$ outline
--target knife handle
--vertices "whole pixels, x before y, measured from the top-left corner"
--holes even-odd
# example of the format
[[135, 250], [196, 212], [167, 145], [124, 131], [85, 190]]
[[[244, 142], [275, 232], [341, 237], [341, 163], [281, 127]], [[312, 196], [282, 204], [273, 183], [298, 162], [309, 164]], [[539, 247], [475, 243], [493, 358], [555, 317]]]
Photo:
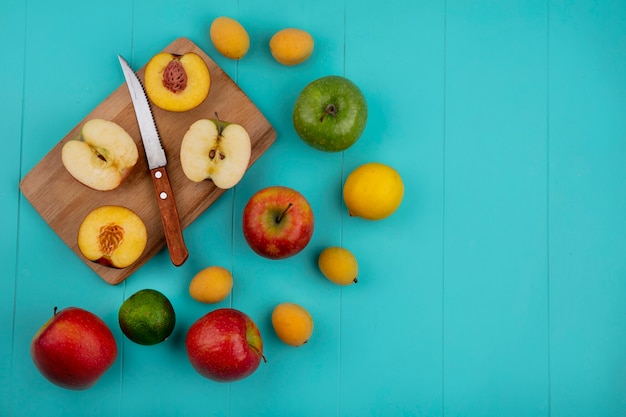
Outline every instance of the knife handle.
[[179, 216], [170, 182], [165, 167], [161, 167], [150, 170], [153, 181], [156, 196], [168, 248], [172, 263], [176, 266], [182, 265], [188, 257], [188, 251], [183, 236]]

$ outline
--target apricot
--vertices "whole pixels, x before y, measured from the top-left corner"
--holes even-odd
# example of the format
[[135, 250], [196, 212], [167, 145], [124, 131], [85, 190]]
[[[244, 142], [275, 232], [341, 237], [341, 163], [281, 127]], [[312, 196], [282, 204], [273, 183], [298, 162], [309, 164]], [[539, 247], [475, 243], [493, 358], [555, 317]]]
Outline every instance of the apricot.
[[228, 269], [218, 266], [210, 266], [198, 272], [192, 279], [189, 286], [189, 292], [191, 297], [199, 302], [212, 304], [217, 303], [225, 299], [231, 292], [233, 285], [233, 278], [231, 273]]
[[152, 57], [145, 67], [144, 84], [146, 93], [152, 102], [161, 109], [174, 112], [182, 112], [190, 110], [200, 105], [207, 97], [210, 89], [211, 79], [209, 70], [203, 59], [198, 55], [192, 52], [179, 55], [162, 52]]
[[117, 268], [124, 268], [131, 265], [140, 257], [144, 250], [147, 242], [147, 230], [144, 222], [134, 211], [122, 206], [109, 205], [99, 207], [91, 211], [83, 220], [78, 231], [77, 241], [80, 252], [89, 260], [108, 267]]
[[214, 19], [210, 27], [210, 38], [215, 48], [224, 56], [231, 59], [238, 60], [244, 57], [249, 50], [250, 42], [249, 35], [243, 26], [237, 20], [224, 16]]
[[274, 34], [269, 43], [271, 55], [280, 63], [287, 66], [291, 66], [299, 64], [307, 60], [313, 52], [314, 46], [314, 41], [312, 36], [307, 32], [303, 30], [294, 28], [286, 28]]
[[288, 345], [296, 347], [301, 346], [308, 342], [313, 332], [314, 326], [314, 322], [310, 313], [303, 307], [295, 303], [289, 302], [284, 302], [275, 306], [271, 317], [272, 325], [278, 338], [283, 342]]
[[323, 275], [330, 281], [336, 284], [345, 286], [353, 284], [357, 282], [358, 274], [358, 263], [356, 257], [347, 249], [340, 247], [332, 246], [324, 249], [320, 254], [318, 258], [318, 266]]

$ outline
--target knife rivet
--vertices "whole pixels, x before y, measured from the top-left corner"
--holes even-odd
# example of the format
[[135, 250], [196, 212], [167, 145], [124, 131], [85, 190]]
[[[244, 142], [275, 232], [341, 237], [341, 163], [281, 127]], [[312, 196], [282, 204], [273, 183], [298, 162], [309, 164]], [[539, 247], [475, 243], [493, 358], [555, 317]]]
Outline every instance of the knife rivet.
[[158, 179], [162, 177], [162, 173], [160, 171], [156, 171], [158, 172], [155, 172], [155, 177]]
[[162, 200], [165, 200], [167, 197], [167, 193], [165, 192], [161, 192], [160, 195], [159, 195]]

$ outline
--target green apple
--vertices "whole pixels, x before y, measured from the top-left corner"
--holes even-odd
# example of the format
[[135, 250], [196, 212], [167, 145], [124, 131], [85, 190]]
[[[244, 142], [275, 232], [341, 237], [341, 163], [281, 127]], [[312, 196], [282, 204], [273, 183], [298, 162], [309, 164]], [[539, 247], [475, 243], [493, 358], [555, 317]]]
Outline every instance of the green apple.
[[325, 76], [310, 83], [301, 91], [294, 105], [292, 117], [295, 130], [301, 139], [306, 143], [316, 149], [329, 152], [338, 152], [347, 149], [357, 141], [365, 129], [368, 113], [367, 102], [361, 90], [350, 80], [341, 76]]
[[181, 144], [180, 157], [181, 165], [184, 173], [191, 181], [200, 182], [210, 178], [218, 188], [225, 189], [231, 188], [239, 182], [248, 168], [251, 154], [251, 140], [245, 128], [238, 124], [223, 122], [217, 119], [201, 119], [192, 124], [184, 136]]

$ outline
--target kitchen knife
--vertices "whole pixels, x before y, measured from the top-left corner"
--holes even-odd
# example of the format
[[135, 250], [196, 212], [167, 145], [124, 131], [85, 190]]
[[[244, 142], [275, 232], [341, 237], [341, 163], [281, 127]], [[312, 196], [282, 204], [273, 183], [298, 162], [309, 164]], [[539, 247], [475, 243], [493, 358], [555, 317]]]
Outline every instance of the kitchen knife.
[[118, 56], [134, 108], [150, 172], [152, 178], [165, 236], [171, 260], [174, 265], [179, 266], [185, 262], [188, 256], [188, 252], [183, 238], [178, 211], [166, 169], [167, 161], [149, 103], [143, 87], [139, 79], [128, 63], [122, 56]]

